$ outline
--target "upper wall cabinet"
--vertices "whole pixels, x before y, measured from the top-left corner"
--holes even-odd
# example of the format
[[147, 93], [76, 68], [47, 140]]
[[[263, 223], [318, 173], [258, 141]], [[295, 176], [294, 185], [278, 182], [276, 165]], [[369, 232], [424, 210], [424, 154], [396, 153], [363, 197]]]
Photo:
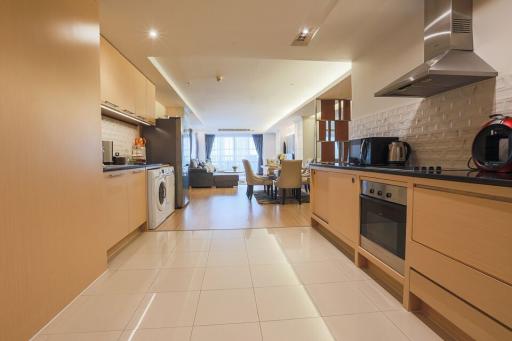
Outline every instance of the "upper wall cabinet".
[[115, 49], [108, 41], [101, 37], [100, 48], [100, 69], [101, 97], [102, 103], [119, 110], [139, 117], [147, 121], [154, 121], [155, 117], [155, 85], [149, 81], [146, 77]]

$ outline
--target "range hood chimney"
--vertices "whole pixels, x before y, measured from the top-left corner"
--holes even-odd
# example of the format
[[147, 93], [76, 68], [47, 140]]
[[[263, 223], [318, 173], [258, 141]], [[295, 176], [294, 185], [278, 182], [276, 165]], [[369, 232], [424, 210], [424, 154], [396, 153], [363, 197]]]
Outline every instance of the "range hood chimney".
[[472, 0], [425, 0], [424, 27], [424, 63], [403, 76], [376, 93], [375, 97], [429, 97], [442, 92], [487, 79], [496, 77], [498, 73], [489, 65], [473, 52], [472, 16], [473, 4]]

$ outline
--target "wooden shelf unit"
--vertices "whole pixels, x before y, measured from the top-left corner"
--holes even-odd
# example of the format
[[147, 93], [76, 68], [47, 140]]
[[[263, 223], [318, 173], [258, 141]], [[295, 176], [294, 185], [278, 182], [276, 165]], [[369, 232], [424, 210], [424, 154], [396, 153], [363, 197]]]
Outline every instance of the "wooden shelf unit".
[[315, 151], [315, 160], [321, 162], [339, 162], [346, 160], [347, 148], [347, 142], [349, 138], [349, 122], [351, 118], [351, 100], [347, 99], [317, 99], [315, 103], [315, 142], [316, 146]]

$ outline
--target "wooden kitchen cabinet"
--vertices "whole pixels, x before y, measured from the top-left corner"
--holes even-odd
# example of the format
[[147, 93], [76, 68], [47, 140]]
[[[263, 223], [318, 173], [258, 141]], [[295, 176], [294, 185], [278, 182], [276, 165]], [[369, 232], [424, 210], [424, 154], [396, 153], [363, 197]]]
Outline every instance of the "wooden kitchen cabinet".
[[155, 104], [155, 85], [152, 83], [113, 46], [105, 38], [101, 37], [100, 44], [100, 74], [101, 102], [110, 106], [135, 115], [148, 120], [154, 120]]
[[359, 211], [358, 207], [359, 185], [357, 177], [355, 175], [337, 172], [332, 172], [314, 169], [312, 172], [312, 184], [311, 191], [312, 199], [311, 203], [314, 216], [321, 219], [324, 223], [324, 227], [352, 248], [356, 248], [359, 241]]
[[122, 235], [128, 234], [129, 221], [127, 200], [128, 196], [128, 188], [127, 184], [128, 180], [128, 174], [124, 171], [117, 172], [109, 172], [104, 174], [103, 189], [103, 207], [104, 211], [103, 216], [105, 220], [105, 226], [104, 237], [106, 250], [114, 245], [120, 240]]
[[134, 113], [138, 116], [142, 118], [146, 118], [147, 114], [146, 105], [147, 105], [146, 94], [146, 84], [147, 80], [145, 76], [141, 73], [133, 66], [132, 73], [132, 78], [134, 93], [135, 108]]
[[104, 173], [102, 204], [103, 204], [103, 216], [105, 220], [105, 227], [104, 236], [106, 250], [108, 250], [140, 226], [146, 222], [147, 212], [146, 176], [145, 169], [142, 169], [111, 172]]
[[156, 116], [155, 114], [156, 108], [155, 110], [156, 100], [156, 88], [154, 84], [148, 80], [146, 79], [145, 87], [146, 91], [146, 112], [146, 119], [150, 121], [154, 121]]
[[312, 180], [311, 191], [311, 198], [312, 196], [311, 205], [312, 213], [317, 217], [321, 219], [326, 223], [329, 223], [330, 218], [329, 203], [329, 179], [333, 173], [330, 172], [313, 169], [311, 173]]
[[352, 247], [357, 247], [359, 240], [359, 231], [358, 204], [359, 188], [357, 179], [355, 175], [338, 173], [331, 173], [328, 180], [329, 185], [328, 198], [329, 220], [329, 227], [332, 233], [333, 233]]
[[512, 285], [512, 203], [494, 197], [490, 195], [473, 194], [469, 192], [455, 193], [442, 189], [415, 187], [414, 194], [412, 240], [424, 245], [458, 261], [468, 265]]
[[132, 230], [139, 226], [143, 224], [147, 221], [147, 194], [146, 173], [145, 169], [138, 169], [136, 170], [132, 170], [128, 178], [128, 188], [129, 210], [129, 225]]

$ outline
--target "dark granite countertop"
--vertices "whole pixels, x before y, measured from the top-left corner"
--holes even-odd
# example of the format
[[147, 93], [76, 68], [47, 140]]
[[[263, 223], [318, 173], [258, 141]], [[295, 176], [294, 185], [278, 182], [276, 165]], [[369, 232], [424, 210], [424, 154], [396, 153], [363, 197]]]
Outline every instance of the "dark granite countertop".
[[387, 166], [359, 166], [341, 163], [313, 163], [312, 166], [330, 168], [380, 173], [397, 175], [442, 180], [481, 184], [506, 187], [512, 187], [512, 173], [504, 173], [484, 172], [467, 169], [464, 170], [460, 169], [444, 169], [439, 172], [418, 171], [414, 171], [410, 168], [402, 168]]
[[158, 163], [156, 164], [135, 164], [115, 165], [103, 165], [103, 172], [119, 171], [124, 170], [134, 169], [143, 168], [150, 169], [159, 168], [165, 165], [165, 164]]

